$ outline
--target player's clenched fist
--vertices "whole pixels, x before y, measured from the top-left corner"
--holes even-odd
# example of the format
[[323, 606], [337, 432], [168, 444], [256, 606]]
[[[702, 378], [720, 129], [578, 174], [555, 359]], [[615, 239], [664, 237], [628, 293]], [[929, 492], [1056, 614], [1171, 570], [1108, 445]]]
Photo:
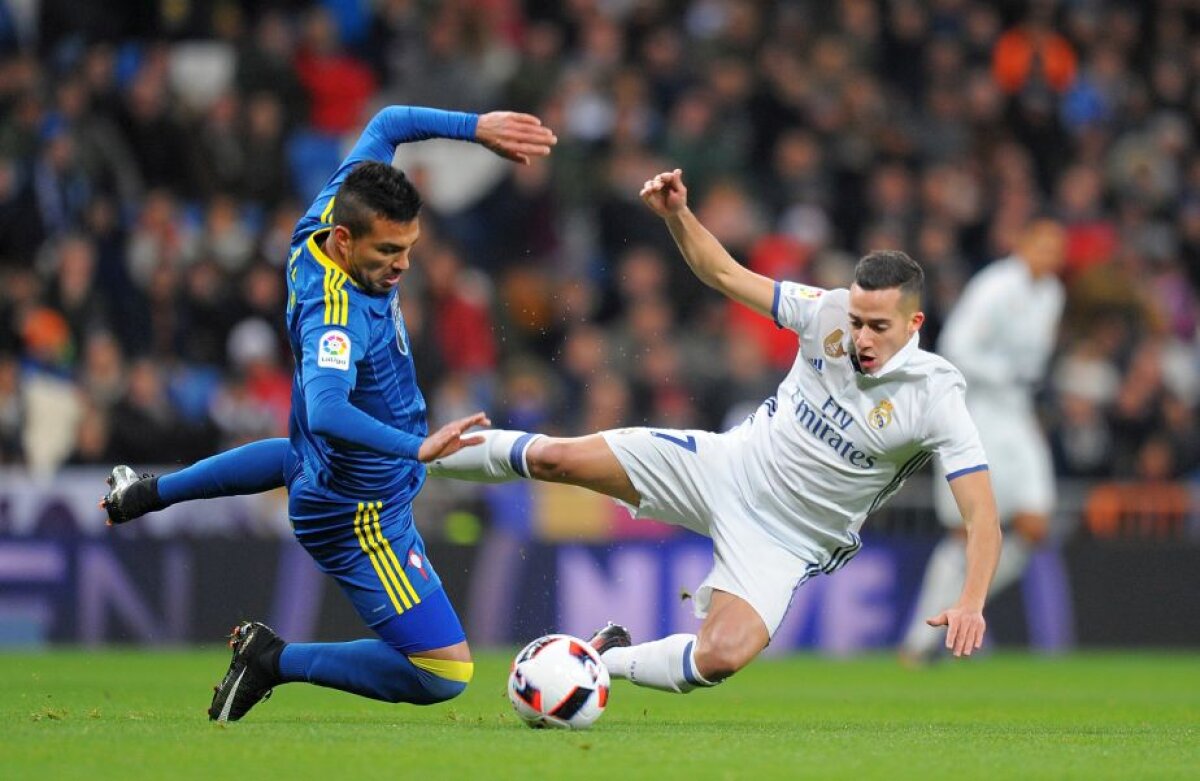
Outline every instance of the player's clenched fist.
[[657, 214], [662, 218], [678, 212], [687, 206], [687, 190], [683, 182], [682, 169], [675, 169], [670, 172], [660, 173], [652, 179], [646, 181], [640, 193], [642, 200]]

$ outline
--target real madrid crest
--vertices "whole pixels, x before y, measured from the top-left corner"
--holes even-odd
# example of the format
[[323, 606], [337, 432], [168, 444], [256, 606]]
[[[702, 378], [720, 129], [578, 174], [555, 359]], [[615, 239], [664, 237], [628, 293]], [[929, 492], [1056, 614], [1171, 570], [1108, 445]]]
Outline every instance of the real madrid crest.
[[868, 421], [871, 426], [877, 429], [884, 429], [891, 421], [893, 416], [894, 406], [888, 399], [880, 401], [868, 414]]
[[824, 354], [829, 358], [834, 359], [842, 357], [847, 353], [843, 344], [844, 332], [840, 329], [836, 329], [824, 338]]

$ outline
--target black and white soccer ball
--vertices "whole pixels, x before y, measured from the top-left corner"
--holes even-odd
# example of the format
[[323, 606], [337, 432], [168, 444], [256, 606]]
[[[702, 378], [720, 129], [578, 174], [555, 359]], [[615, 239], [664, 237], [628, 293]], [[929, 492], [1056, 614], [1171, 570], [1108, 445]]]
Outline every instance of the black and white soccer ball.
[[606, 707], [610, 685], [610, 676], [599, 655], [588, 642], [573, 636], [562, 634], [550, 634], [534, 640], [519, 652], [514, 660], [508, 680], [508, 695], [518, 715], [530, 726], [535, 728], [550, 727], [572, 729], [586, 729], [598, 719]]

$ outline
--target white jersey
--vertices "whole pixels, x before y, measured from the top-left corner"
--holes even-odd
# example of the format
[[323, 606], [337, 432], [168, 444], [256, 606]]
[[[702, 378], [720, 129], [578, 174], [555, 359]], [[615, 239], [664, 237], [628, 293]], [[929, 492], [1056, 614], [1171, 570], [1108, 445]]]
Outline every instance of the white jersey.
[[978, 412], [1001, 415], [1007, 410], [1027, 410], [1031, 408], [1031, 392], [1034, 384], [1041, 380], [1055, 345], [1057, 330], [1064, 303], [1064, 292], [1061, 282], [1054, 275], [1035, 279], [1024, 262], [1014, 256], [993, 263], [972, 278], [946, 322], [938, 346], [938, 351], [961, 371], [969, 383], [968, 402], [974, 412], [977, 404], [985, 405]]
[[[994, 262], [972, 278], [946, 322], [939, 343], [939, 352], [961, 370], [968, 381], [967, 406], [975, 420], [992, 468], [991, 478], [1002, 524], [1018, 513], [1047, 514], [1052, 511], [1055, 496], [1052, 458], [1033, 409], [1032, 390], [1041, 378], [1054, 348], [1064, 300], [1063, 286], [1055, 276], [1035, 279], [1020, 258], [1012, 257]], [[934, 495], [936, 512], [943, 524], [953, 527], [961, 523], [949, 492], [939, 485]]]
[[875, 374], [860, 373], [852, 359], [847, 289], [828, 290], [786, 282], [777, 283], [773, 314], [777, 324], [800, 334], [800, 350], [774, 401], [770, 400], [736, 432], [745, 437], [734, 467], [738, 487], [767, 531], [791, 550], [807, 553], [827, 573], [849, 560], [861, 545], [857, 535], [867, 515], [882, 505], [915, 472], [936, 456], [948, 479], [987, 468], [986, 457], [964, 401], [965, 384], [961, 373], [943, 358], [919, 349], [917, 334]]

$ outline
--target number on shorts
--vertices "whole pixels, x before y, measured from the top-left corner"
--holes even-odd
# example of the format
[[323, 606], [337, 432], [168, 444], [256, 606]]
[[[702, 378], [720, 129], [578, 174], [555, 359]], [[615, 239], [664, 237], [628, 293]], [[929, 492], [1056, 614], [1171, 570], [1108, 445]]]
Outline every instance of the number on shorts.
[[691, 435], [681, 438], [664, 433], [655, 431], [650, 433], [654, 436], [670, 442], [679, 446], [693, 453], [697, 453], [697, 443], [695, 437]]

